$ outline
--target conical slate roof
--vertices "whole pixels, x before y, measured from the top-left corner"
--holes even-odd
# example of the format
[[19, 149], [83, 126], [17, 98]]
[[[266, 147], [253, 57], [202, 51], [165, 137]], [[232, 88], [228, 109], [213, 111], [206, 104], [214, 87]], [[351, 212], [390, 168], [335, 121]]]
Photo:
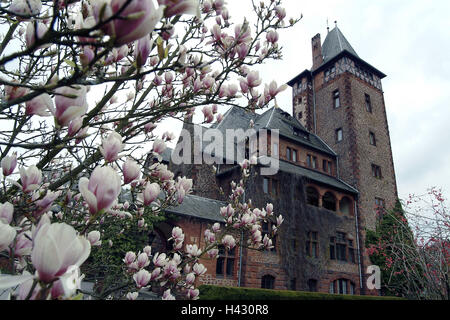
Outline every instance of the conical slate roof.
[[340, 53], [345, 50], [357, 57], [359, 57], [348, 41], [337, 26], [328, 33], [326, 37], [322, 47], [323, 63], [327, 62]]

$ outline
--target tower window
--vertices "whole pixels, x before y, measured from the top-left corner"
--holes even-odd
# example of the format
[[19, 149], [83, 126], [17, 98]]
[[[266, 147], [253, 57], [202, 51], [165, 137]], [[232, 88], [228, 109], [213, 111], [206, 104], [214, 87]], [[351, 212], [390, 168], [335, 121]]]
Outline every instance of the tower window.
[[339, 142], [343, 140], [343, 132], [342, 128], [339, 128], [335, 130], [335, 136], [336, 142]]
[[339, 90], [335, 90], [334, 92], [333, 90], [333, 102], [334, 108], [339, 108], [340, 106], [340, 97]]
[[371, 100], [370, 96], [367, 94], [365, 94], [365, 100], [366, 110], [371, 113], [372, 113], [372, 109]]
[[381, 167], [377, 165], [373, 164], [372, 165], [372, 173], [373, 177], [381, 179], [382, 177], [381, 171]]
[[376, 142], [375, 135], [373, 132], [369, 132], [369, 141], [371, 145], [376, 146]]
[[287, 147], [286, 152], [286, 156], [287, 160], [292, 160], [291, 157], [292, 152], [291, 148]]

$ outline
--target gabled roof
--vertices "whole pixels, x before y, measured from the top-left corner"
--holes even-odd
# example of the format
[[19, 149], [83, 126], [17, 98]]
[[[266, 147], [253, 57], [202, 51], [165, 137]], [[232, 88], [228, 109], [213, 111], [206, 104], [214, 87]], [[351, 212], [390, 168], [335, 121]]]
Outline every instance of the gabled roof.
[[323, 62], [324, 64], [345, 50], [357, 57], [359, 57], [356, 52], [347, 40], [343, 34], [337, 26], [328, 33], [322, 46]]
[[220, 208], [227, 205], [225, 202], [207, 198], [194, 195], [186, 195], [183, 201], [180, 205], [172, 207], [168, 207], [165, 211], [174, 214], [187, 216], [195, 218], [207, 220], [215, 222], [225, 222], [224, 218], [220, 214]]
[[[279, 159], [278, 166], [279, 164], [278, 171], [283, 172], [295, 174], [305, 177], [306, 179], [315, 183], [333, 187], [334, 188], [339, 190], [357, 195], [359, 191], [342, 180], [333, 176], [321, 172], [321, 171], [297, 165], [287, 161]], [[270, 161], [269, 157], [264, 156], [258, 158], [258, 162], [263, 166], [268, 166], [269, 163], [272, 164], [276, 161]]]
[[315, 135], [307, 131], [307, 129], [295, 118], [288, 113], [277, 107], [273, 107], [255, 119], [255, 128], [256, 130], [264, 128], [267, 129], [279, 129], [279, 135], [321, 152], [328, 154], [332, 156], [336, 156], [336, 153], [330, 148], [320, 139]]

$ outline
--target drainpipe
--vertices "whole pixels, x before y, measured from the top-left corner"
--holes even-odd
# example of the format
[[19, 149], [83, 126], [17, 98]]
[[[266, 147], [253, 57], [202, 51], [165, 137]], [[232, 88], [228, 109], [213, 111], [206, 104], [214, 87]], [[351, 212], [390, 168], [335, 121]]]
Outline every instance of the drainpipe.
[[313, 99], [313, 116], [314, 130], [314, 134], [317, 134], [316, 119], [316, 100], [315, 91], [314, 80], [312, 71], [310, 71], [312, 83]]
[[[242, 260], [243, 256], [242, 252], [243, 234], [243, 230], [241, 230], [241, 232], [240, 239], [241, 237], [240, 244], [241, 244], [239, 250], [239, 261], [238, 278], [238, 287], [241, 287], [241, 283], [242, 265]], [[245, 191], [244, 189], [243, 198], [243, 203], [245, 203]]]
[[357, 201], [354, 202], [355, 218], [356, 234], [356, 238], [358, 257], [358, 266], [359, 272], [360, 286], [360, 290], [362, 293], [363, 289], [362, 268], [361, 259], [360, 247], [359, 236], [359, 225], [358, 218]]

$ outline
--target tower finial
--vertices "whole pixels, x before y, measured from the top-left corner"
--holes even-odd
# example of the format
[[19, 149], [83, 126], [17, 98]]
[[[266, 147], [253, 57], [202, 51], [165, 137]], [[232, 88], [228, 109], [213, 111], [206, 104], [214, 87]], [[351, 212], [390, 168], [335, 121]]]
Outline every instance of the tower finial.
[[328, 17], [326, 21], [327, 27], [327, 33], [329, 33], [329, 28]]
[[337, 27], [337, 20], [335, 20], [334, 23], [335, 23], [335, 27]]

